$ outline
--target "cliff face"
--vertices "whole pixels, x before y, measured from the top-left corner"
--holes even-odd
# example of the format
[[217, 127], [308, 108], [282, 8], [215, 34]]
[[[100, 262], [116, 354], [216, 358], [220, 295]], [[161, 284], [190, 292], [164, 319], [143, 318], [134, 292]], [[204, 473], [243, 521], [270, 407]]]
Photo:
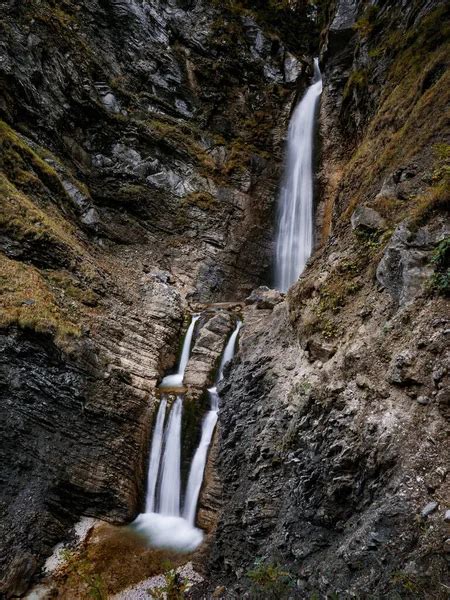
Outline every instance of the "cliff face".
[[[317, 33], [305, 9], [295, 20], [281, 3], [163, 0], [1, 0], [0, 84], [0, 266], [1, 309], [0, 398], [2, 402], [1, 558], [3, 593], [23, 593], [50, 551], [82, 513], [121, 524], [134, 518], [142, 499], [154, 389], [165, 368], [174, 364], [188, 304], [241, 299], [270, 276], [275, 199], [284, 137], [291, 106], [305, 84]], [[378, 597], [445, 594], [443, 512], [446, 494], [445, 433], [447, 367], [445, 362], [447, 255], [443, 210], [447, 197], [448, 151], [443, 110], [448, 99], [448, 12], [443, 1], [319, 2], [325, 28], [321, 35], [324, 90], [321, 102], [316, 251], [303, 277], [282, 303], [277, 295], [245, 308], [240, 355], [223, 389], [219, 433], [207, 471], [211, 494], [202, 500], [201, 520], [213, 529], [220, 504], [223, 508], [209, 560], [208, 587], [226, 585], [226, 598], [343, 593]], [[217, 359], [220, 348], [198, 339], [197, 368], [189, 374], [197, 383], [205, 355]]]
[[448, 231], [445, 212], [448, 205], [448, 133], [445, 122], [445, 106], [448, 101], [448, 9], [440, 2], [342, 2], [331, 5], [329, 25], [323, 36], [324, 89], [320, 116], [320, 157], [317, 247], [303, 276], [273, 311], [247, 307], [239, 354], [222, 392], [223, 403], [220, 415], [219, 472], [224, 492], [223, 509], [210, 562], [212, 584], [226, 585], [225, 597], [330, 597], [447, 597], [445, 516], [449, 494], [446, 460], [448, 427], [448, 303], [443, 297], [448, 291]]
[[142, 494], [154, 388], [164, 369], [174, 363], [188, 301], [209, 301], [240, 298], [266, 278], [271, 258], [272, 220], [284, 130], [299, 78], [309, 66], [289, 52], [278, 35], [265, 33], [250, 14], [241, 14], [213, 3], [135, 0], [57, 1], [1, 1], [0, 122], [1, 201], [0, 284], [2, 289], [0, 383], [4, 459], [2, 473], [2, 591], [22, 592], [56, 541], [60, 540], [81, 513], [116, 522], [128, 522], [138, 510]]

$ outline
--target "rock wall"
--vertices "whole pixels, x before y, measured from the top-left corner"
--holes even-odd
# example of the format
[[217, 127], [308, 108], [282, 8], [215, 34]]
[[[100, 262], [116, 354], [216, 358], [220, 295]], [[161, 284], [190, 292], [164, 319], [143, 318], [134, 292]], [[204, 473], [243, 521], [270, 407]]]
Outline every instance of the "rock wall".
[[449, 493], [446, 457], [448, 426], [448, 290], [443, 273], [448, 273], [448, 225], [445, 218], [448, 205], [448, 129], [443, 122], [448, 85], [448, 8], [441, 2], [342, 2], [330, 3], [330, 15], [322, 46], [324, 86], [320, 118], [321, 152], [318, 217], [321, 240], [298, 284], [272, 310], [254, 305], [245, 310], [239, 355], [222, 390], [218, 468], [223, 490], [223, 509], [209, 563], [209, 587], [198, 591], [199, 598], [214, 592], [227, 598], [271, 598], [275, 597], [446, 598], [448, 541], [445, 533]]
[[82, 513], [121, 523], [130, 520], [140, 507], [153, 401], [152, 391], [165, 369], [174, 364], [188, 302], [240, 299], [267, 277], [271, 261], [272, 221], [284, 133], [298, 83], [309, 68], [302, 56], [309, 42], [290, 51], [277, 34], [261, 28], [254, 13], [243, 14], [211, 2], [164, 0], [1, 1], [0, 70], [0, 283], [2, 293], [0, 319], [2, 347], [0, 390], [4, 452], [1, 505], [2, 537], [2, 593], [22, 593], [53, 547]]

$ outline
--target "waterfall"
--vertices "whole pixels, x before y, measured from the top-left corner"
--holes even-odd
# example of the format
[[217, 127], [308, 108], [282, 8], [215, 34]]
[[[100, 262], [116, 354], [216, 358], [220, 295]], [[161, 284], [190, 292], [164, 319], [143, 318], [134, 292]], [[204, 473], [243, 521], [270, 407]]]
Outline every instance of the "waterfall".
[[159, 504], [159, 513], [166, 515], [179, 516], [180, 512], [180, 469], [181, 447], [181, 429], [182, 407], [182, 398], [178, 396], [171, 410], [165, 434], [164, 446], [164, 452], [161, 465], [161, 480]]
[[[215, 386], [208, 390], [210, 402], [210, 410], [206, 415], [203, 421], [201, 439], [198, 447], [194, 455], [190, 470], [188, 481], [183, 515], [190, 524], [194, 525], [195, 521], [198, 499], [202, 485], [208, 452], [218, 417], [219, 403], [219, 397]], [[242, 322], [238, 321], [235, 329], [229, 339], [222, 356], [216, 379], [216, 384], [223, 379], [223, 369], [226, 363], [233, 358], [235, 349], [236, 342]]]
[[159, 387], [162, 388], [174, 388], [182, 386], [185, 370], [189, 359], [193, 336], [195, 328], [195, 325], [200, 316], [199, 314], [193, 315], [184, 340], [181, 354], [178, 367], [177, 373], [164, 377]]
[[223, 378], [223, 371], [226, 364], [228, 362], [234, 357], [236, 343], [242, 323], [241, 321], [238, 321], [235, 329], [229, 339], [222, 356], [218, 372], [216, 383], [220, 382]]
[[[190, 468], [182, 516], [180, 516], [181, 480], [181, 430], [183, 406], [183, 395], [178, 393], [170, 411], [168, 421], [164, 430], [164, 423], [168, 399], [163, 395], [158, 411], [152, 439], [147, 489], [146, 512], [138, 516], [133, 523], [133, 528], [147, 538], [153, 547], [173, 549], [189, 552], [194, 550], [203, 540], [203, 532], [195, 526], [195, 522], [198, 500], [203, 480], [209, 448], [218, 418], [219, 398], [216, 387], [209, 388], [210, 409], [203, 419], [200, 443], [195, 452]], [[165, 387], [174, 387], [174, 376], [181, 385], [184, 373], [189, 357], [195, 323], [200, 315], [194, 315], [185, 338], [177, 374], [163, 378], [163, 383], [172, 378]], [[242, 324], [239, 320], [227, 343], [222, 356], [215, 380], [216, 385], [223, 377], [223, 370], [226, 363], [233, 357], [237, 339]]]
[[146, 501], [146, 512], [153, 512], [155, 505], [155, 494], [157, 478], [159, 470], [162, 446], [164, 421], [165, 417], [167, 402], [166, 398], [162, 398], [158, 411], [157, 417], [152, 440], [150, 459], [148, 474], [147, 494]]
[[[208, 391], [211, 401], [211, 409], [206, 415], [202, 424], [202, 431], [200, 443], [196, 450], [191, 466], [187, 486], [185, 504], [183, 514], [184, 518], [192, 525], [195, 525], [195, 521], [198, 498], [203, 480], [203, 477], [206, 464], [208, 451], [216, 424], [218, 417], [218, 408], [212, 409], [213, 401], [211, 396], [217, 392]], [[213, 404], [218, 405], [217, 399]]]
[[279, 219], [277, 237], [275, 278], [276, 282], [276, 287], [282, 291], [286, 291], [300, 276], [312, 251], [313, 237], [313, 167], [312, 163], [313, 149], [314, 121], [317, 104], [322, 90], [322, 82], [318, 62], [315, 58], [313, 82], [295, 109], [291, 118], [288, 132], [287, 151], [284, 178], [279, 198]]

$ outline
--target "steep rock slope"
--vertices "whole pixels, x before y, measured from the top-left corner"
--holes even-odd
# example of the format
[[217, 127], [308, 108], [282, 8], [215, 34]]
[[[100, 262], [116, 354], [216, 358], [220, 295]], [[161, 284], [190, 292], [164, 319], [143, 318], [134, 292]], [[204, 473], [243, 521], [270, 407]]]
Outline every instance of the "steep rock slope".
[[223, 403], [220, 415], [219, 471], [224, 493], [222, 513], [210, 562], [210, 589], [229, 598], [315, 597], [408, 598], [446, 598], [448, 591], [445, 511], [449, 502], [448, 466], [448, 303], [444, 297], [448, 292], [448, 124], [444, 110], [448, 102], [448, 8], [441, 2], [342, 2], [331, 3], [329, 24], [323, 35], [324, 87], [320, 119], [321, 146], [320, 197], [318, 216], [322, 242], [299, 281], [273, 310], [247, 308], [238, 359], [222, 392]]
[[0, 227], [1, 342], [0, 379], [2, 418], [2, 592], [22, 593], [56, 541], [60, 540], [81, 513], [126, 523], [137, 513], [142, 496], [154, 385], [175, 358], [188, 300], [208, 301], [241, 297], [265, 278], [270, 263], [271, 226], [282, 139], [298, 80], [308, 65], [290, 52], [276, 34], [265, 34], [250, 13], [243, 14], [206, 2], [132, 0], [58, 1], [50, 0], [1, 1], [0, 72]]

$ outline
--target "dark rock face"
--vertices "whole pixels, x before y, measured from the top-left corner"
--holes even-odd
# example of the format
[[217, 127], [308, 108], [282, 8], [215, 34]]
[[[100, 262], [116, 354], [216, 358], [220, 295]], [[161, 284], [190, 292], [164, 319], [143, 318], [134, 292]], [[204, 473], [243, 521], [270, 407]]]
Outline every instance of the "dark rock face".
[[[438, 597], [443, 597], [439, 584], [445, 580], [446, 563], [442, 547], [445, 537], [442, 511], [428, 514], [433, 521], [432, 529], [422, 533], [417, 519], [426, 502], [446, 494], [445, 435], [444, 415], [436, 400], [436, 389], [429, 372], [430, 366], [445, 363], [445, 324], [432, 326], [436, 316], [423, 311], [399, 340], [396, 324], [388, 338], [378, 330], [373, 319], [364, 337], [351, 336], [327, 362], [311, 362], [297, 347], [295, 336], [286, 329], [285, 303], [263, 320], [247, 309], [239, 357], [224, 387], [220, 421], [219, 475], [222, 482], [224, 507], [210, 561], [211, 591], [218, 582], [227, 586], [226, 598], [241, 598], [252, 585], [247, 573], [257, 559], [281, 566], [296, 582], [290, 593], [297, 598], [311, 597], [312, 593], [384, 597], [403, 589], [395, 573], [403, 573]], [[386, 347], [410, 347], [421, 337], [420, 331], [427, 331], [426, 346], [409, 366], [415, 370], [399, 383], [389, 378], [390, 386], [380, 379], [380, 373], [387, 373]], [[414, 402], [415, 389], [433, 399], [427, 407]]]
[[[267, 271], [271, 260], [271, 223], [281, 146], [277, 139], [285, 129], [284, 108], [292, 103], [296, 80], [305, 67], [279, 43], [274, 53], [271, 41], [255, 22], [216, 10], [201, 2], [190, 3], [188, 7], [170, 2], [73, 3], [69, 0], [56, 9], [51, 2], [31, 2], [26, 10], [19, 2], [7, 6], [0, 73], [4, 91], [0, 104], [2, 117], [38, 143], [55, 153], [87, 188], [63, 178], [68, 208], [81, 228], [96, 234], [100, 239], [126, 244], [141, 243], [152, 248], [153, 257], [188, 285], [192, 299], [203, 301], [234, 299], [255, 287]], [[45, 159], [61, 172], [60, 161]]]
[[[105, 379], [93, 345], [87, 342], [69, 354], [62, 352], [48, 336], [13, 330], [1, 337], [0, 382], [0, 397], [2, 404], [2, 539], [7, 553], [2, 557], [4, 580], [1, 585], [11, 593], [24, 592], [42, 556], [48, 555], [56, 539], [61, 539], [80, 514], [97, 516], [113, 522], [125, 522], [132, 518], [141, 496], [144, 468], [143, 456], [147, 446], [149, 422], [148, 402], [133, 392], [133, 388], [114, 374]], [[130, 396], [127, 404], [121, 401], [124, 395]], [[109, 460], [112, 452], [116, 460]]]

